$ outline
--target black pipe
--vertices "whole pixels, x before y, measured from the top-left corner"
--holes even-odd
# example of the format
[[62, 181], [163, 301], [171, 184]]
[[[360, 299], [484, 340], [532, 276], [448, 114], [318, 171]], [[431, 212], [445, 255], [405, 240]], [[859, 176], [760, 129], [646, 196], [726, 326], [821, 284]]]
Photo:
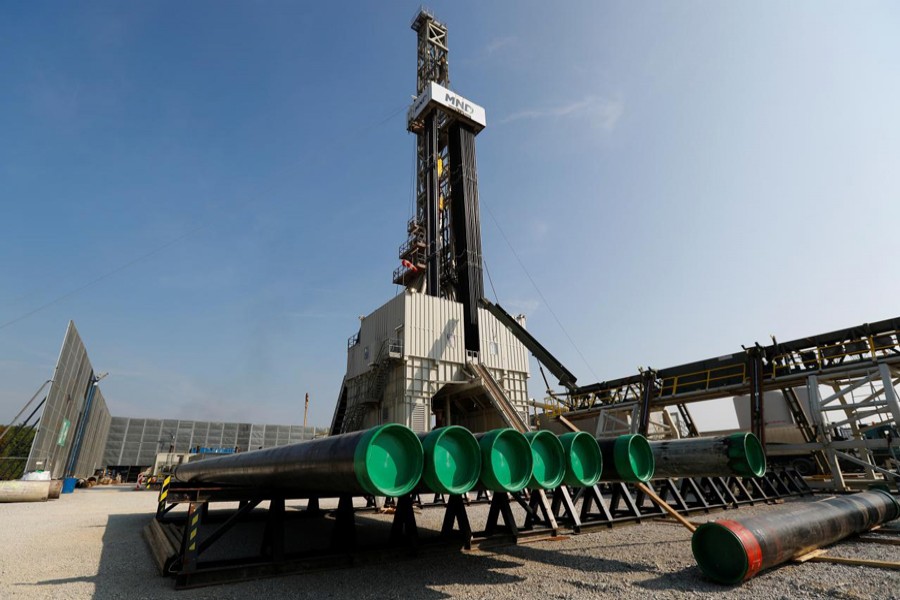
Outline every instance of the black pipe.
[[868, 530], [877, 525], [900, 517], [900, 504], [888, 491], [872, 490], [867, 492], [820, 501], [782, 507], [777, 511], [740, 520], [720, 520], [700, 525], [692, 536], [692, 552], [704, 574], [719, 583], [736, 584], [749, 579], [762, 570], [775, 566], [820, 547], [833, 543], [853, 534]]
[[638, 434], [629, 434], [611, 438], [598, 438], [597, 442], [601, 450], [603, 470], [600, 481], [608, 481], [645, 482], [650, 480], [654, 473], [654, 462], [653, 453], [646, 438]]
[[478, 441], [469, 430], [459, 426], [452, 425], [432, 430], [431, 432], [417, 434], [423, 446], [425, 458], [422, 479], [418, 488], [446, 494], [464, 494], [477, 485], [481, 471], [481, 451]]
[[419, 481], [423, 468], [423, 448], [418, 436], [405, 426], [397, 424], [386, 424], [368, 430], [316, 439], [289, 445], [190, 462], [177, 467], [172, 474], [177, 482], [231, 485], [285, 490], [320, 496], [350, 494], [355, 495], [402, 496], [413, 490]]
[[655, 461], [655, 478], [685, 477], [695, 477], [706, 476], [711, 477], [735, 475], [750, 477], [760, 477], [765, 474], [766, 460], [763, 448], [758, 439], [751, 433], [741, 432], [725, 436], [688, 438], [673, 440], [649, 442]]
[[523, 434], [511, 428], [505, 428], [474, 434], [481, 448], [482, 464], [479, 484], [486, 489], [497, 492], [518, 492], [526, 487], [533, 474], [533, 454], [530, 444]]

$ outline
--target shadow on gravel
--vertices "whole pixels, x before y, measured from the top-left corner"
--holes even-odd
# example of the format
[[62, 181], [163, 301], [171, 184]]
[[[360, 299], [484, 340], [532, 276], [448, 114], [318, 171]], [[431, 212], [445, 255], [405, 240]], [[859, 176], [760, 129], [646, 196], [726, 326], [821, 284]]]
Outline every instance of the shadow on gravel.
[[[159, 577], [152, 562], [152, 559], [141, 535], [141, 530], [151, 517], [147, 512], [123, 515], [109, 515], [103, 537], [101, 555], [96, 574], [74, 577], [39, 581], [33, 585], [59, 586], [59, 590], [54, 590], [54, 597], [66, 597], [65, 585], [77, 582], [94, 583], [94, 598], [119, 598], [136, 596], [147, 597], [149, 590], [146, 582], [148, 577]], [[64, 560], [63, 556], [57, 559]]]
[[[44, 580], [28, 586], [44, 586], [48, 597], [66, 597], [68, 584], [81, 582], [94, 584], [94, 600], [130, 598], [176, 598], [180, 600], [208, 599], [287, 598], [373, 598], [404, 597], [426, 600], [437, 600], [454, 597], [464, 592], [455, 586], [469, 587], [519, 584], [526, 579], [503, 571], [520, 567], [520, 563], [498, 557], [451, 552], [345, 569], [305, 573], [175, 592], [173, 579], [159, 576], [141, 531], [153, 516], [150, 512], [122, 515], [109, 515], [104, 535], [97, 573], [74, 577]], [[473, 592], [478, 596], [489, 596], [492, 590], [486, 588]], [[378, 526], [361, 517], [361, 528]], [[449, 587], [446, 592], [436, 588]], [[245, 531], [244, 535], [258, 532]]]
[[556, 550], [550, 550], [529, 545], [518, 545], [495, 548], [491, 549], [495, 553], [502, 554], [540, 563], [587, 572], [616, 573], [640, 571], [645, 572], [656, 572], [655, 568], [639, 564], [594, 556], [586, 555], [583, 548], [574, 551]]
[[718, 584], [704, 578], [698, 566], [684, 567], [679, 571], [661, 574], [657, 578], [634, 582], [635, 586], [657, 591], [674, 591], [708, 592], [721, 593], [740, 586], [729, 586]]

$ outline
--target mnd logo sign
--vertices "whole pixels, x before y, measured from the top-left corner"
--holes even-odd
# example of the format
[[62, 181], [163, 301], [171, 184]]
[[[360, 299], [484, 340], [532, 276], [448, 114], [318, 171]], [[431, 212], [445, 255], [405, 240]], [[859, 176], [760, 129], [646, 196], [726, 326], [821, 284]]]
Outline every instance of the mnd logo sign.
[[412, 123], [422, 118], [427, 112], [429, 108], [436, 105], [460, 115], [480, 129], [486, 126], [486, 116], [484, 108], [434, 82], [430, 82], [423, 91], [415, 100], [408, 111], [408, 122]]

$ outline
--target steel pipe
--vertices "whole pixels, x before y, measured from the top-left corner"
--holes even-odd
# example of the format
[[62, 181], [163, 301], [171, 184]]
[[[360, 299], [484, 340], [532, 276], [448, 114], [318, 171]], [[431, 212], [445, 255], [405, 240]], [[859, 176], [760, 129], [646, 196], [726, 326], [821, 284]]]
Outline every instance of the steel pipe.
[[50, 480], [48, 495], [48, 499], [59, 499], [60, 497], [63, 484], [62, 480], [57, 479], [55, 480]]
[[522, 433], [510, 428], [475, 434], [481, 450], [482, 464], [480, 483], [486, 489], [497, 492], [518, 492], [525, 488], [531, 479], [533, 468], [533, 454], [529, 442]]
[[0, 503], [29, 502], [34, 502], [47, 501], [49, 494], [51, 483], [49, 480], [37, 481], [9, 480], [7, 481], [0, 481]]
[[888, 491], [872, 490], [853, 495], [833, 498], [822, 501], [782, 507], [777, 511], [740, 520], [720, 520], [700, 525], [691, 537], [693, 554], [702, 572], [711, 579], [724, 584], [736, 584], [749, 579], [761, 571], [842, 539], [850, 535], [868, 530], [879, 524], [900, 517], [900, 504]]
[[321, 438], [289, 445], [190, 462], [176, 467], [173, 473], [174, 480], [187, 483], [214, 484], [266, 488], [318, 496], [351, 494], [355, 495], [402, 496], [412, 491], [418, 483], [422, 474], [424, 458], [422, 445], [417, 435], [404, 425], [386, 424], [368, 430]]
[[527, 487], [533, 489], [554, 489], [562, 483], [566, 473], [565, 450], [559, 438], [548, 430], [529, 431], [524, 434], [531, 447], [533, 460], [532, 473]]
[[638, 434], [629, 434], [611, 438], [597, 438], [597, 442], [602, 453], [603, 472], [600, 480], [605, 481], [646, 482], [652, 478], [654, 473], [654, 462], [653, 453], [646, 438]]
[[694, 477], [707, 476], [711, 477], [735, 475], [750, 477], [762, 477], [766, 470], [766, 459], [764, 450], [757, 437], [751, 433], [741, 432], [725, 436], [690, 438], [675, 440], [649, 442], [655, 461], [655, 478], [685, 477]]
[[454, 494], [464, 494], [477, 485], [481, 471], [481, 452], [479, 444], [474, 435], [469, 430], [459, 426], [448, 426], [432, 430], [431, 432], [418, 434], [424, 450], [424, 465], [421, 484], [429, 490], [437, 493]]
[[566, 463], [566, 470], [563, 482], [567, 485], [575, 487], [588, 487], [597, 483], [601, 477], [603, 465], [603, 458], [598, 444], [595, 438], [584, 431], [566, 433], [558, 437], [563, 447]]

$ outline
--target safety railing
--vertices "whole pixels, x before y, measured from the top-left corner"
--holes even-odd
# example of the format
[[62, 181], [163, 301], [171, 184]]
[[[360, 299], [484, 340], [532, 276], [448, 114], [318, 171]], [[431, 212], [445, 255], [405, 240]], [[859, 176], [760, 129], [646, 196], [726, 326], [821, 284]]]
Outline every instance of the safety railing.
[[772, 377], [777, 377], [806, 370], [817, 370], [842, 364], [848, 360], [870, 360], [875, 361], [888, 355], [900, 355], [900, 345], [897, 332], [892, 332], [862, 337], [854, 340], [844, 341], [829, 345], [813, 346], [808, 349], [789, 352], [774, 356], [770, 362]]
[[673, 396], [677, 394], [701, 391], [707, 391], [717, 388], [745, 383], [747, 374], [745, 363], [734, 363], [727, 365], [685, 374], [681, 374], [662, 378], [660, 388], [660, 396]]

